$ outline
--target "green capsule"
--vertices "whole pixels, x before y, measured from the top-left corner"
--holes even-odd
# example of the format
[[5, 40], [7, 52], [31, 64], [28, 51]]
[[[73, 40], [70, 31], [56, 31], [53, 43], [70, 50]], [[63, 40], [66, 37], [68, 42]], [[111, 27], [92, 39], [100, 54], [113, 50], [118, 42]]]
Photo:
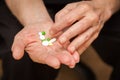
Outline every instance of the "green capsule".
[[46, 34], [45, 31], [40, 32], [43, 34], [41, 35], [45, 35]]
[[50, 38], [47, 38], [47, 41], [50, 41]]

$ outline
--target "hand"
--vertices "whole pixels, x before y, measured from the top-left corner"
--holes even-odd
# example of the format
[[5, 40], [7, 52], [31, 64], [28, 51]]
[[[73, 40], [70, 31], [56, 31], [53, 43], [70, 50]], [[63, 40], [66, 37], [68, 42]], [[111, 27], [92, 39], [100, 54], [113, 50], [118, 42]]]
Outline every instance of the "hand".
[[68, 41], [70, 41], [73, 37], [74, 39], [70, 44], [68, 47], [68, 51], [72, 53], [78, 49], [80, 54], [94, 41], [97, 37], [105, 22], [111, 15], [111, 14], [108, 9], [108, 8], [106, 9], [107, 6], [102, 4], [97, 4], [93, 1], [80, 1], [82, 2], [77, 2], [68, 4], [68, 5], [56, 14], [55, 19], [55, 25], [50, 29], [50, 33], [53, 35], [58, 32], [60, 32], [66, 29], [66, 31], [59, 37], [59, 41], [62, 45], [63, 44]]
[[72, 55], [65, 49], [65, 45], [68, 45], [66, 44], [63, 46], [56, 41], [53, 46], [46, 46], [48, 47], [41, 45], [41, 40], [39, 38], [38, 32], [43, 31], [47, 32], [46, 37], [52, 37], [49, 35], [49, 31], [50, 27], [54, 24], [50, 22], [49, 23], [45, 22], [40, 22], [42, 23], [32, 24], [27, 26], [22, 29], [15, 37], [14, 42], [12, 48], [13, 53], [13, 57], [16, 59], [21, 59], [24, 54], [24, 49], [27, 53], [28, 51], [28, 54], [33, 61], [36, 62], [49, 65], [50, 66], [54, 68], [59, 68], [61, 63], [67, 65], [72, 68], [73, 67], [74, 67], [76, 62], [74, 57], [72, 57], [78, 55], [77, 51], [75, 54], [76, 55]]

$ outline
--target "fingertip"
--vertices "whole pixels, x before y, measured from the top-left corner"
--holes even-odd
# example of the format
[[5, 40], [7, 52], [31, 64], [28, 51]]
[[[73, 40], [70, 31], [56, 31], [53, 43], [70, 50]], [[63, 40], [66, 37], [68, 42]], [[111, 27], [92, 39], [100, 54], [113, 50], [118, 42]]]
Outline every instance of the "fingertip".
[[75, 51], [75, 47], [73, 46], [68, 46], [68, 50], [70, 53], [74, 53]]
[[52, 56], [48, 58], [47, 58], [45, 62], [46, 62], [46, 64], [54, 68], [55, 69], [59, 69], [60, 67], [60, 61], [56, 58]]
[[80, 56], [78, 52], [76, 50], [73, 55], [74, 58], [76, 63], [78, 63], [80, 60]]
[[69, 52], [68, 55], [65, 56], [64, 54], [64, 56], [61, 61], [62, 61], [62, 63], [72, 68], [75, 66], [75, 61], [73, 57]]
[[60, 64], [59, 66], [55, 66], [54, 69], [59, 69], [60, 68]]
[[22, 58], [24, 54], [24, 51], [21, 51], [17, 49], [18, 50], [13, 50], [12, 52], [14, 53], [12, 55], [14, 59], [18, 60]]
[[62, 64], [70, 66], [68, 65], [71, 65], [72, 59], [71, 61], [71, 56], [65, 54], [60, 56], [59, 55], [59, 59]]
[[59, 69], [60, 67], [60, 62], [58, 61], [54, 63], [54, 67], [55, 69]]
[[71, 62], [71, 64], [69, 66], [70, 68], [74, 68], [76, 63], [75, 62], [74, 58]]
[[59, 40], [60, 43], [63, 44], [66, 42], [66, 38], [64, 37], [60, 37]]
[[69, 68], [74, 68], [76, 66], [74, 65], [70, 65]]

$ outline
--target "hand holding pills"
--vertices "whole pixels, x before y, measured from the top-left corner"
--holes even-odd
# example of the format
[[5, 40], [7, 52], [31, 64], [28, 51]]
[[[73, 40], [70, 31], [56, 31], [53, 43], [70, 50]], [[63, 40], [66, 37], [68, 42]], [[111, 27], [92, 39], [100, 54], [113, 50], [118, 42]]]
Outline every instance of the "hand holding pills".
[[77, 51], [74, 55], [71, 55], [64, 47], [64, 45], [62, 45], [58, 42], [56, 37], [53, 37], [49, 35], [49, 31], [50, 27], [54, 24], [51, 22], [46, 23], [42, 23], [44, 22], [40, 23], [29, 25], [23, 28], [16, 36], [14, 40], [13, 46], [12, 47], [13, 55], [15, 59], [19, 59], [23, 56], [24, 52], [24, 50], [25, 50], [33, 61], [39, 63], [46, 64], [54, 68], [59, 68], [61, 64], [64, 64], [70, 67], [71, 68], [73, 68], [78, 60], [77, 60], [72, 56], [78, 56], [77, 53], [78, 55]]
[[44, 31], [38, 33], [40, 37], [40, 39], [42, 43], [43, 46], [53, 45], [53, 44], [56, 40], [56, 38], [51, 38], [53, 39], [47, 38], [45, 36], [46, 32]]

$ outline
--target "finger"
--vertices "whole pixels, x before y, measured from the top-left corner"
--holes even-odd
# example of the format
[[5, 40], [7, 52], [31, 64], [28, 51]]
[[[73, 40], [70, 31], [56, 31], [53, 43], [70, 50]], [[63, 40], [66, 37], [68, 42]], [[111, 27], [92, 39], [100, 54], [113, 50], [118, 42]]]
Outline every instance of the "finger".
[[56, 37], [57, 38], [64, 32], [62, 31], [59, 32], [53, 35], [49, 35], [52, 37], [50, 38], [55, 38]]
[[78, 37], [74, 39], [68, 47], [68, 52], [69, 50], [72, 54], [77, 48], [78, 50], [79, 45], [80, 46], [85, 42], [91, 38], [93, 34], [95, 34], [97, 30], [97, 27], [95, 26], [93, 27], [92, 27], [87, 30], [83, 33], [78, 36]]
[[86, 17], [84, 18], [73, 25], [60, 36], [59, 39], [60, 43], [63, 44], [67, 41], [68, 41], [79, 34], [83, 32], [90, 27], [93, 23], [94, 21], [95, 23], [95, 20], [88, 17]]
[[32, 60], [33, 61], [39, 63], [46, 64], [56, 69], [58, 69], [60, 66], [60, 62], [54, 55], [50, 55], [55, 53], [54, 52], [53, 50], [48, 51], [46, 48], [48, 47], [45, 48], [44, 46], [40, 46], [40, 42], [38, 43], [29, 44], [25, 49], [28, 53], [30, 57]]
[[[57, 41], [55, 45], [54, 43], [54, 47], [53, 45], [52, 50], [54, 50], [56, 52], [55, 56], [59, 59], [60, 63], [64, 64], [70, 67], [71, 68], [73, 68], [75, 65], [75, 61], [72, 55], [71, 56], [71, 52], [70, 54], [67, 50], [64, 49], [62, 45], [58, 42]], [[56, 46], [56, 47], [55, 48], [55, 46]]]
[[78, 48], [78, 53], [81, 55], [90, 45], [97, 37], [98, 35], [98, 33], [95, 34], [86, 42]]
[[67, 49], [68, 45], [69, 47], [70, 41], [69, 41], [67, 42], [62, 46], [66, 49]]
[[60, 62], [57, 58], [52, 55], [40, 54], [42, 53], [38, 54], [40, 53], [34, 54], [34, 52], [32, 53], [28, 53], [31, 59], [35, 62], [45, 64], [51, 67], [56, 69], [60, 68]]
[[45, 64], [47, 64], [47, 65], [52, 67], [56, 69], [60, 68], [60, 61], [55, 57], [51, 55], [52, 56], [48, 56], [45, 60]]
[[68, 4], [62, 9], [58, 12], [56, 13], [55, 17], [55, 21], [58, 21], [59, 20], [72, 10], [75, 8], [76, 8], [76, 3], [70, 3], [72, 4]]
[[99, 33], [103, 26], [103, 24], [101, 23], [99, 23], [98, 26], [95, 27], [99, 27], [89, 40], [84, 43], [82, 44], [84, 45], [79, 46], [78, 50], [77, 50], [80, 55], [88, 48], [86, 47], [89, 47], [92, 42], [98, 37]]
[[73, 68], [75, 65], [75, 61], [72, 55], [69, 53], [65, 51], [65, 52], [60, 53], [58, 56], [57, 56], [61, 63], [66, 65], [70, 67], [71, 68]]
[[73, 54], [73, 58], [74, 57], [76, 63], [78, 63], [80, 60], [80, 56], [78, 52], [76, 50]]
[[[51, 36], [52, 35], [68, 27], [77, 21], [85, 16], [85, 10], [81, 10], [81, 8], [77, 7], [79, 8], [74, 8], [76, 9], [72, 10], [67, 14], [63, 17], [59, 19], [61, 20], [57, 21], [59, 20], [55, 21], [55, 23], [51, 29], [50, 32]], [[78, 13], [78, 11], [79, 11], [79, 12]]]
[[23, 57], [24, 53], [25, 44], [24, 43], [21, 39], [17, 37], [16, 39], [15, 37], [12, 47], [13, 57], [16, 59], [21, 59]]

